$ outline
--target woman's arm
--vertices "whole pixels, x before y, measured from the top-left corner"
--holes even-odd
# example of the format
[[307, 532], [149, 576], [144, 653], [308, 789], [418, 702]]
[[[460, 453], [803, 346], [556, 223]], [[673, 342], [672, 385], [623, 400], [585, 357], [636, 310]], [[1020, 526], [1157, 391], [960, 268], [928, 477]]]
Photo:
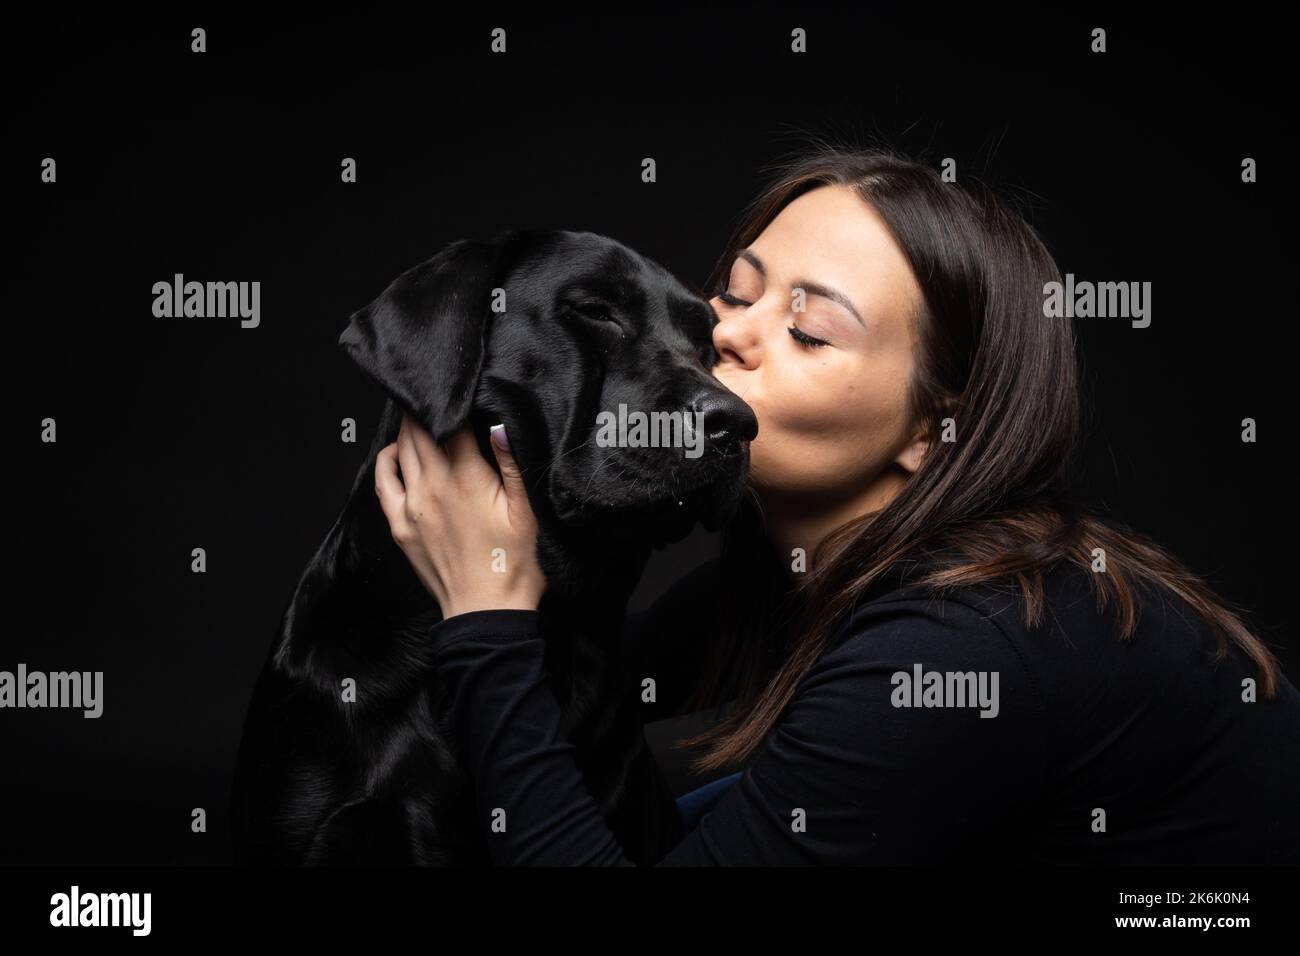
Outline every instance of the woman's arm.
[[[972, 607], [951, 600], [937, 606], [920, 599], [875, 601], [858, 609], [846, 638], [818, 661], [749, 769], [659, 865], [769, 865], [915, 863], [945, 859], [998, 842], [1033, 798], [1040, 773], [1040, 703], [1020, 660], [1000, 630]], [[495, 865], [630, 865], [575, 765], [573, 746], [562, 736], [559, 707], [546, 682], [537, 611], [482, 610], [446, 619], [431, 633], [451, 724], [476, 785], [479, 819]], [[922, 670], [999, 672], [997, 717], [983, 719], [976, 709], [898, 708], [896, 673]]]

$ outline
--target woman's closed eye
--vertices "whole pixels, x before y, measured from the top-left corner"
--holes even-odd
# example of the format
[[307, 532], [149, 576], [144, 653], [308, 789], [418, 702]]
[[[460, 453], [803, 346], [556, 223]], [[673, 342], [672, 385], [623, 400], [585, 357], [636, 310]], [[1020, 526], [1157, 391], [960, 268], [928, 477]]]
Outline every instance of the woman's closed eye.
[[[795, 325], [788, 326], [788, 331], [794, 341], [804, 348], [811, 350], [831, 344], [826, 341], [809, 335], [801, 330]], [[733, 307], [747, 307], [752, 304], [733, 295], [726, 291], [717, 293], [717, 298], [726, 305]]]
[[824, 340], [813, 337], [806, 334], [795, 325], [791, 325], [788, 330], [792, 338], [801, 346], [809, 349], [822, 347], [831, 344]]

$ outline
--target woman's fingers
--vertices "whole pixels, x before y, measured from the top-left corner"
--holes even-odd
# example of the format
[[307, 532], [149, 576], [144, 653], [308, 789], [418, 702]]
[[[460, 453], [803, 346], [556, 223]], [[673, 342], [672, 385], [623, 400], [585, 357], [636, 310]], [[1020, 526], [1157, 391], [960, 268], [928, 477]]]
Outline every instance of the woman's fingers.
[[462, 483], [461, 487], [477, 488], [483, 486], [495, 487], [499, 483], [495, 472], [479, 450], [472, 426], [466, 424], [447, 441], [447, 459], [451, 470]]
[[405, 528], [405, 489], [399, 473], [398, 462], [398, 446], [395, 442], [383, 448], [378, 454], [375, 463], [375, 490], [381, 506], [395, 538]]
[[398, 437], [399, 459], [407, 486], [418, 480], [425, 483], [426, 487], [439, 487], [447, 481], [449, 467], [447, 455], [434, 441], [427, 429], [409, 415], [405, 413]]
[[[467, 423], [451, 436], [443, 446], [436, 443], [428, 431], [408, 414], [403, 416], [390, 461], [385, 467], [401, 473], [392, 477], [400, 482], [406, 492], [403, 502], [409, 520], [419, 522], [427, 505], [441, 498], [461, 498], [469, 492], [492, 491], [493, 500], [501, 488], [501, 482], [491, 465], [479, 451], [472, 426]], [[377, 484], [379, 479], [377, 460]]]
[[410, 437], [409, 418], [404, 415], [395, 440], [396, 456], [400, 471], [400, 476], [404, 485], [412, 488], [420, 475], [420, 465], [416, 451]]

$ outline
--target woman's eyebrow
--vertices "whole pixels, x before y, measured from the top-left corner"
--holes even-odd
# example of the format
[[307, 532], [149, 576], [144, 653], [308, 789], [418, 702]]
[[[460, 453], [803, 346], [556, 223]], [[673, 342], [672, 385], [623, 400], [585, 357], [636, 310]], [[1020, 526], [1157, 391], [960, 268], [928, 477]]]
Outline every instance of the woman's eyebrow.
[[[867, 325], [848, 296], [836, 289], [825, 285], [807, 280], [796, 279], [793, 284], [795, 288], [801, 288], [808, 294], [823, 297], [836, 302], [846, 308], [865, 329]], [[748, 262], [766, 279], [767, 275], [765, 267], [757, 255], [748, 249], [742, 249], [736, 255]]]

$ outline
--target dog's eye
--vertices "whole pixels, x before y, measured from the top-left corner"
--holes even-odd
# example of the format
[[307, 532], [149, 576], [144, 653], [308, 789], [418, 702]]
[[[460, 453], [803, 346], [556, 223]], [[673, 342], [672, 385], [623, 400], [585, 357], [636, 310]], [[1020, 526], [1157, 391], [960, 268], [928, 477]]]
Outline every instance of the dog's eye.
[[579, 316], [590, 320], [617, 324], [608, 307], [598, 303], [589, 303], [587, 304], [576, 304], [568, 306], [568, 311]]

